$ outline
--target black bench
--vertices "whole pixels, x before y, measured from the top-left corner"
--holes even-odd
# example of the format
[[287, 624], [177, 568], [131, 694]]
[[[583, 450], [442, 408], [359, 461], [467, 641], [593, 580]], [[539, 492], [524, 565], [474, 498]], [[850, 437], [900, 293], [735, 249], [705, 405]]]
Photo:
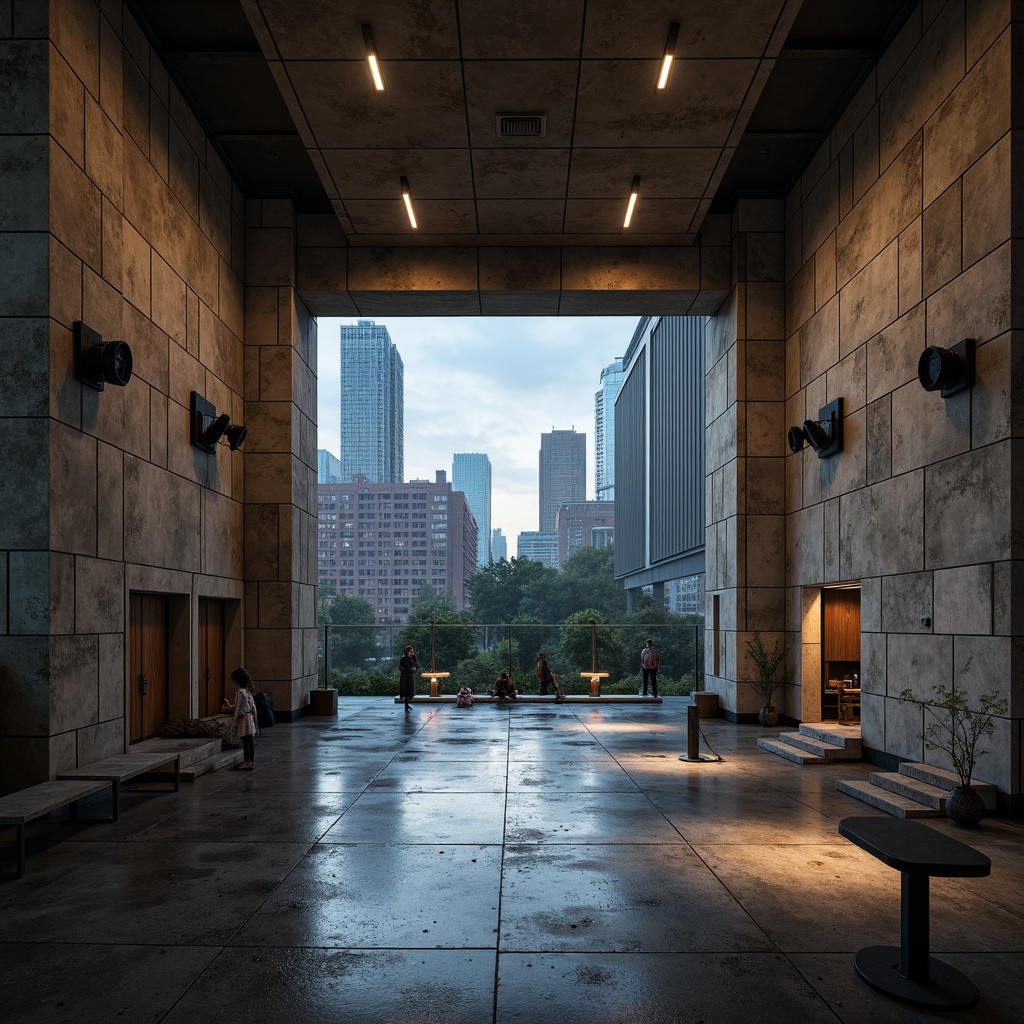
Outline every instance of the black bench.
[[38, 784], [0, 798], [0, 825], [16, 825], [17, 866], [15, 875], [6, 877], [20, 878], [26, 873], [25, 825], [42, 817], [69, 805], [77, 818], [78, 801], [107, 788], [109, 782], [98, 780], [52, 781]]
[[889, 866], [901, 871], [901, 943], [899, 947], [883, 946], [866, 947], [857, 952], [853, 961], [857, 971], [869, 984], [890, 996], [912, 1004], [940, 1008], [961, 1008], [973, 1005], [978, 997], [978, 990], [967, 977], [929, 954], [929, 877], [982, 877], [990, 875], [991, 865], [989, 858], [963, 843], [922, 824], [904, 819], [869, 817], [849, 817], [839, 823], [839, 833]]
[[58, 778], [62, 780], [95, 780], [110, 783], [112, 787], [112, 821], [119, 821], [119, 797], [121, 784], [143, 774], [147, 774], [164, 765], [173, 763], [173, 790], [178, 792], [180, 785], [180, 752], [140, 753], [117, 755], [92, 764], [60, 773]]

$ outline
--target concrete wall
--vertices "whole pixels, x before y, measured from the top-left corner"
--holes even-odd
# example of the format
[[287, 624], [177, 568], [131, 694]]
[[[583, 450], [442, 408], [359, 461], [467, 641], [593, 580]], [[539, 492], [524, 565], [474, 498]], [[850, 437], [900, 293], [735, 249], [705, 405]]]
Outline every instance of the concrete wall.
[[[719, 592], [730, 634], [721, 635], [725, 705], [740, 713], [747, 708], [737, 650], [742, 628], [785, 629], [794, 650], [783, 710], [794, 718], [815, 718], [820, 671], [818, 594], [823, 583], [862, 580], [863, 735], [869, 751], [938, 764], [942, 758], [922, 745], [923, 712], [896, 699], [905, 686], [926, 697], [935, 683], [964, 687], [973, 696], [997, 689], [1011, 702], [976, 773], [1012, 796], [1024, 790], [1021, 760], [1024, 683], [1021, 632], [1021, 406], [1024, 297], [1020, 249], [1024, 228], [1024, 28], [1021, 7], [1006, 0], [952, 1], [918, 7], [818, 151], [784, 205], [785, 329], [775, 302], [750, 302], [752, 284], [777, 270], [782, 250], [773, 242], [771, 270], [740, 267], [744, 203], [734, 225], [734, 292], [709, 331], [709, 363], [708, 592]], [[967, 336], [976, 340], [977, 382], [973, 390], [945, 400], [917, 382], [917, 361], [926, 345], [951, 346]], [[845, 402], [844, 451], [823, 461], [809, 449], [789, 454], [784, 432], [839, 395]], [[748, 391], [743, 402], [743, 357], [752, 337], [776, 333], [785, 339], [785, 363], [763, 364], [778, 382], [769, 398], [785, 397], [784, 416], [776, 401], [758, 408]], [[770, 470], [751, 484], [756, 454], [786, 465], [783, 479]], [[765, 514], [756, 549], [749, 526], [755, 506]], [[784, 590], [772, 549], [784, 539]], [[754, 604], [752, 571], [764, 585]]]
[[[252, 349], [246, 348], [246, 211], [240, 191], [131, 16], [117, 3], [64, 0], [0, 6], [0, 73], [18, 89], [0, 108], [0, 373], [4, 398], [0, 419], [0, 713], [0, 789], [8, 791], [125, 748], [128, 689], [125, 642], [130, 590], [187, 596], [191, 621], [187, 678], [172, 677], [172, 707], [196, 711], [196, 609], [199, 596], [242, 600], [246, 567], [261, 560], [244, 546], [269, 501], [284, 501], [289, 512], [274, 523], [272, 547], [282, 560], [271, 575], [288, 592], [252, 593], [245, 619], [261, 643], [266, 623], [312, 624], [314, 531], [295, 510], [304, 509], [310, 521], [315, 499], [314, 359], [315, 329], [285, 288], [270, 345], [286, 358], [259, 359], [268, 340], [257, 316]], [[73, 377], [72, 323], [80, 319], [109, 339], [124, 339], [134, 351], [134, 376], [127, 387], [94, 392]], [[260, 651], [282, 652], [277, 639], [249, 651], [249, 667], [258, 681], [275, 680], [275, 697], [284, 708], [302, 708], [305, 678], [316, 675], [312, 634], [301, 634], [284, 666], [258, 660]], [[251, 428], [246, 450], [206, 455], [189, 444], [189, 403], [192, 389]], [[281, 239], [256, 235], [251, 279], [261, 284], [273, 271], [269, 252]], [[301, 460], [281, 498], [275, 451]], [[290, 210], [275, 208], [273, 232], [286, 231]], [[249, 209], [248, 220], [258, 233], [270, 215]], [[303, 369], [280, 375], [292, 352]]]

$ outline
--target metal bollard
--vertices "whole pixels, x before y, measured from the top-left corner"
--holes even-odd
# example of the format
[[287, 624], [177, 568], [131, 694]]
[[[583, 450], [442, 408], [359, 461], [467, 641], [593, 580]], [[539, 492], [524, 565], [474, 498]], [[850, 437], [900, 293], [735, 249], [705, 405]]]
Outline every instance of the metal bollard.
[[686, 760], [691, 761], [697, 761], [701, 760], [699, 750], [699, 709], [694, 705], [690, 705], [687, 710], [687, 751]]

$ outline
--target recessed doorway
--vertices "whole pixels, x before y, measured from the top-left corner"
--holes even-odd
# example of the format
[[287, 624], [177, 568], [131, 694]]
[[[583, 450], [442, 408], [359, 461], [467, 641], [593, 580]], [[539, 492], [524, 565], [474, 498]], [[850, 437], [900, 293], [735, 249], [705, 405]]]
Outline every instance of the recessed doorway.
[[823, 722], [830, 720], [849, 725], [859, 724], [860, 716], [861, 628], [860, 608], [861, 585], [857, 582], [839, 586], [823, 588], [821, 594], [822, 665], [821, 680], [821, 705]]
[[129, 679], [130, 743], [156, 735], [167, 720], [169, 704], [168, 684], [169, 680], [168, 648], [169, 626], [168, 600], [167, 595], [132, 593], [129, 600], [130, 672]]

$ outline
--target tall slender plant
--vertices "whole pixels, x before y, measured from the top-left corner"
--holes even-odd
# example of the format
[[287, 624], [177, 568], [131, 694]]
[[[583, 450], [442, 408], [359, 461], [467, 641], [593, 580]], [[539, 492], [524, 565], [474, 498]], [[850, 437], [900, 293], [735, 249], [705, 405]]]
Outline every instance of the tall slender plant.
[[916, 697], [911, 689], [904, 689], [899, 696], [900, 703], [911, 703], [919, 706], [934, 719], [927, 723], [923, 732], [918, 734], [928, 750], [941, 750], [947, 754], [964, 788], [970, 788], [973, 772], [978, 759], [989, 751], [977, 747], [983, 736], [991, 736], [995, 730], [994, 718], [1007, 714], [1009, 702], [996, 690], [979, 695], [979, 708], [973, 709], [969, 706], [967, 694], [963, 689], [938, 684], [933, 687], [936, 699], [926, 701]]
[[788, 644], [785, 639], [775, 641], [770, 651], [766, 646], [759, 630], [754, 630], [751, 638], [746, 641], [747, 652], [757, 671], [757, 678], [748, 680], [749, 684], [762, 699], [766, 707], [772, 708], [774, 694], [783, 684], [782, 671], [788, 652]]

